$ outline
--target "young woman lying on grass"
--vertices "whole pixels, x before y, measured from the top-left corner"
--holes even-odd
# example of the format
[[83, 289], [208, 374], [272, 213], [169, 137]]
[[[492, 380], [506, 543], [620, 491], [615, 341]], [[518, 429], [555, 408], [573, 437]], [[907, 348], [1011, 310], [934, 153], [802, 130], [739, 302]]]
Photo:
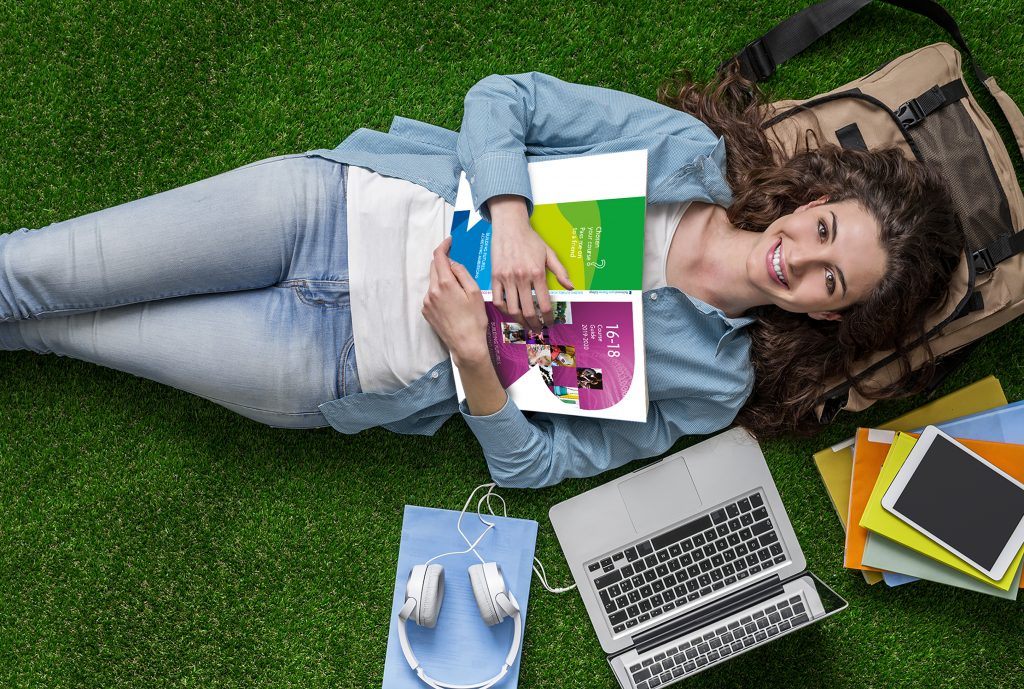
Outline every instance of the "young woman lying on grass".
[[[816, 428], [814, 404], [825, 380], [871, 352], [891, 349], [922, 332], [927, 315], [942, 304], [963, 244], [941, 179], [894, 150], [866, 152], [821, 148], [777, 162], [761, 130], [763, 101], [757, 88], [732, 70], [705, 87], [687, 80], [660, 89], [661, 104], [627, 93], [566, 82], [537, 72], [484, 78], [469, 90], [459, 133], [396, 116], [388, 133], [359, 129], [336, 148], [268, 159], [183, 187], [35, 230], [0, 235], [0, 348], [74, 357], [149, 378], [209, 399], [252, 419], [277, 427], [310, 428], [329, 426], [348, 434], [378, 425], [402, 433], [431, 434], [459, 411], [480, 442], [492, 476], [500, 486], [544, 486], [664, 452], [680, 435], [712, 433], [737, 421], [761, 438]], [[459, 171], [466, 170], [476, 208], [493, 223], [492, 281], [498, 308], [531, 329], [551, 321], [551, 301], [543, 277], [548, 268], [568, 287], [566, 271], [528, 224], [532, 203], [526, 157], [574, 156], [647, 148], [649, 164], [644, 272], [644, 320], [650, 406], [645, 424], [523, 413], [505, 396], [485, 347], [486, 318], [479, 291], [465, 269], [446, 256]], [[449, 353], [461, 368], [468, 398], [461, 407], [456, 400]], [[911, 379], [907, 375], [874, 396], [907, 394]]]

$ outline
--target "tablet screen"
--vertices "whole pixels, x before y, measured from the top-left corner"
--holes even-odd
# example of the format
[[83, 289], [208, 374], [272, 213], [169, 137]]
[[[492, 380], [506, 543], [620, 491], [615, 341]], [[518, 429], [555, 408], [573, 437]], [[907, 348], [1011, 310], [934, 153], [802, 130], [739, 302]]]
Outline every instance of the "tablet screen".
[[927, 450], [893, 507], [915, 523], [986, 569], [992, 568], [1024, 515], [1024, 490], [938, 434]]

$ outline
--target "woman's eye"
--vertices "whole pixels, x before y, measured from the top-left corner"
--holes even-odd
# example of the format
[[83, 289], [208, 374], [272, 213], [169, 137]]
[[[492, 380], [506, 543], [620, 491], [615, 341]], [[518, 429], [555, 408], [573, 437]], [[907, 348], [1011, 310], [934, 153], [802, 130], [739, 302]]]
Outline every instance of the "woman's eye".
[[832, 271], [826, 271], [826, 279], [825, 279], [827, 290], [830, 295], [834, 293], [835, 285], [835, 277]]
[[819, 221], [818, 228], [819, 238], [823, 241], [827, 240], [828, 232], [827, 227], [823, 221]]

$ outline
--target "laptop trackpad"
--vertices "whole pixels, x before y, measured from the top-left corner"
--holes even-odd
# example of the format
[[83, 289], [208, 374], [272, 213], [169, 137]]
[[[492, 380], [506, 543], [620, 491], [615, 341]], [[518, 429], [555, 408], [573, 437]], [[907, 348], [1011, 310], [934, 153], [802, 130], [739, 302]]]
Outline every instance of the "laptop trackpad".
[[635, 529], [640, 534], [660, 529], [684, 519], [700, 509], [701, 502], [685, 461], [680, 457], [657, 464], [620, 484], [619, 490]]

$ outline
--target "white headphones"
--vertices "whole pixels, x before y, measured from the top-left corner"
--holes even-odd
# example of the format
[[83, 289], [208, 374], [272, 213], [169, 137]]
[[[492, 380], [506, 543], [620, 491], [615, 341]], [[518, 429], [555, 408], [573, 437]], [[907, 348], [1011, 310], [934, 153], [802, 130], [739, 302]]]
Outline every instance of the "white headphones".
[[[403, 653], [410, 667], [425, 684], [436, 689], [487, 689], [502, 680], [514, 662], [522, 639], [522, 621], [520, 607], [514, 595], [508, 590], [498, 564], [494, 562], [485, 562], [475, 547], [494, 524], [483, 519], [479, 512], [480, 504], [486, 500], [490, 510], [489, 500], [495, 483], [476, 487], [468, 498], [457, 522], [457, 529], [469, 547], [463, 551], [444, 553], [412, 568], [406, 588], [406, 601], [398, 613], [398, 634]], [[512, 643], [500, 671], [489, 679], [477, 683], [460, 685], [446, 683], [428, 676], [413, 652], [407, 635], [406, 622], [410, 619], [419, 626], [435, 628], [444, 596], [444, 567], [431, 563], [435, 560], [450, 555], [464, 554], [471, 552], [481, 561], [467, 568], [474, 596], [484, 622], [490, 627], [512, 617], [514, 628]], [[487, 527], [474, 542], [470, 543], [461, 528], [461, 522], [473, 496], [482, 487], [490, 487], [478, 503], [478, 517]]]

